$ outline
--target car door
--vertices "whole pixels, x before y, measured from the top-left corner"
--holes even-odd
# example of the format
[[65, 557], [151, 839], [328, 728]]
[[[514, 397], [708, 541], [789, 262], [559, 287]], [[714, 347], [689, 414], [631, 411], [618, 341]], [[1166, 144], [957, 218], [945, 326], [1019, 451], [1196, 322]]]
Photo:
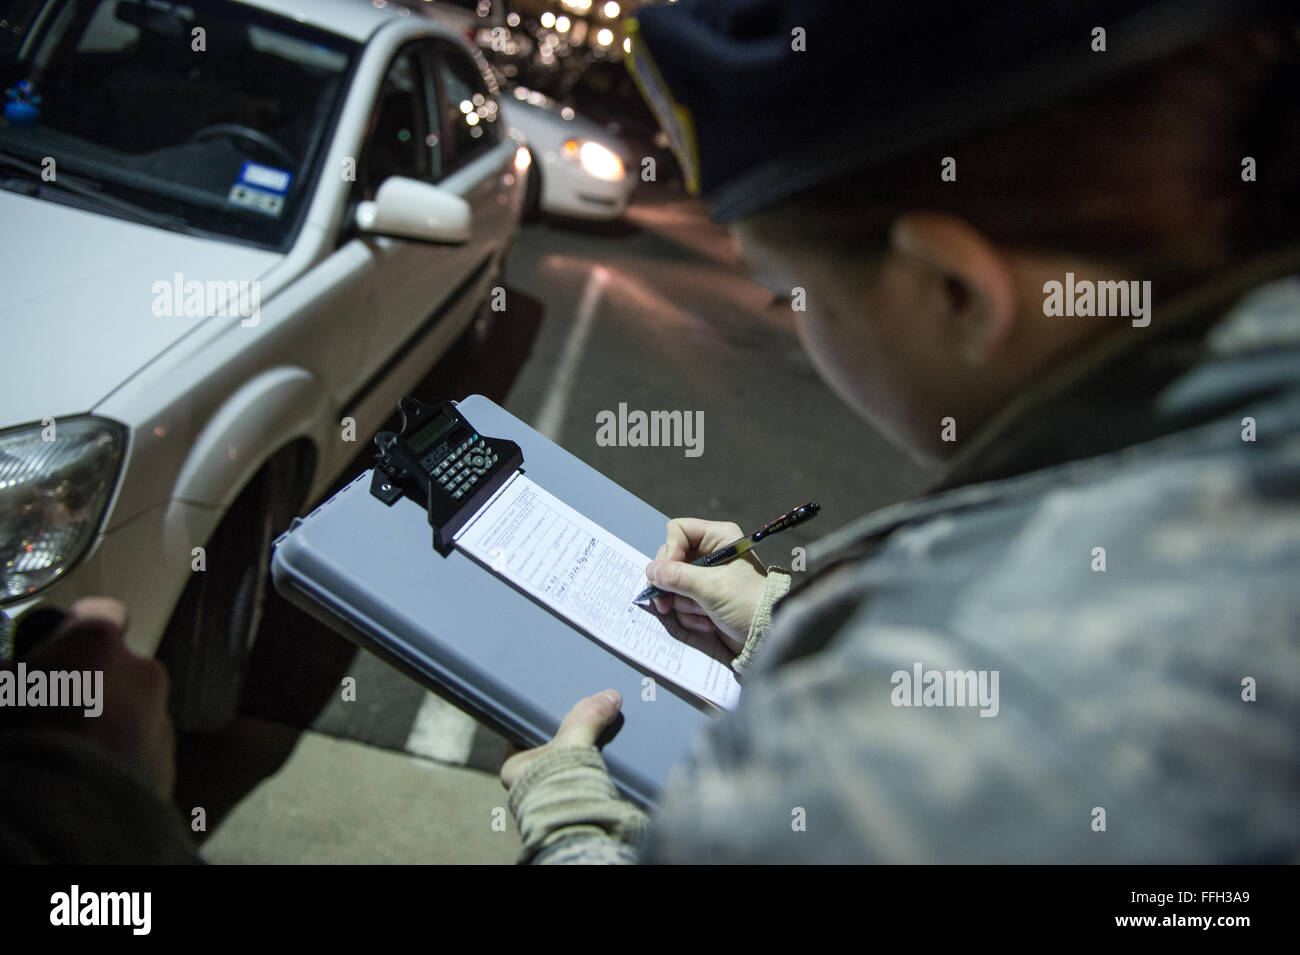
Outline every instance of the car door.
[[[483, 295], [473, 282], [478, 256], [474, 243], [442, 244], [388, 236], [360, 235], [350, 241], [363, 243], [371, 257], [376, 307], [367, 314], [355, 316], [354, 334], [360, 353], [368, 356], [364, 375], [360, 375], [353, 409], [358, 423], [367, 427], [388, 415], [395, 402], [450, 344], [472, 316], [475, 295]], [[388, 177], [401, 176], [437, 185], [446, 175], [446, 152], [437, 108], [438, 98], [431, 40], [411, 42], [396, 53], [377, 95], [358, 162], [350, 210], [360, 201], [371, 200]]]
[[510, 203], [516, 145], [505, 133], [506, 122], [495, 94], [489, 87], [482, 70], [467, 53], [449, 42], [437, 41], [431, 48], [431, 67], [436, 74], [443, 144], [441, 185], [461, 195], [471, 206], [473, 217], [472, 255], [476, 264], [502, 253], [513, 231], [515, 214]]

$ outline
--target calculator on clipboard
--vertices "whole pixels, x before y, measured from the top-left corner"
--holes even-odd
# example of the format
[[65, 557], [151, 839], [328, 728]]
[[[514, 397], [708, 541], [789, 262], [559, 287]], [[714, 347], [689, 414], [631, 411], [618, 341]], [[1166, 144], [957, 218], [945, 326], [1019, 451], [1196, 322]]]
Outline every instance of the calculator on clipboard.
[[424, 507], [433, 530], [433, 548], [445, 557], [453, 548], [453, 536], [523, 463], [522, 449], [512, 441], [482, 435], [449, 400], [430, 406], [407, 396], [397, 403], [402, 422], [399, 432], [381, 431], [376, 435], [377, 461], [372, 477], [371, 494], [390, 506], [404, 494]]

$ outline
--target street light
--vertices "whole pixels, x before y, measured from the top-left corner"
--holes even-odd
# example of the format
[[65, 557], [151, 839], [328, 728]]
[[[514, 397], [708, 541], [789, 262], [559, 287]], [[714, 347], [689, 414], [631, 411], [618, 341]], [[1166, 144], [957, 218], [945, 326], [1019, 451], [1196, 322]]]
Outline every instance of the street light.
[[612, 31], [607, 28], [601, 28], [596, 35], [597, 44], [602, 47], [609, 47], [613, 42], [614, 36]]
[[603, 11], [605, 17], [609, 19], [614, 19], [618, 17], [621, 11], [620, 5], [614, 0], [610, 0], [604, 4]]
[[555, 20], [555, 29], [562, 34], [568, 32], [571, 26], [571, 21], [567, 16], [561, 15]]
[[555, 26], [556, 22], [556, 17], [552, 12], [548, 11], [541, 14], [540, 23], [543, 28], [549, 29]]

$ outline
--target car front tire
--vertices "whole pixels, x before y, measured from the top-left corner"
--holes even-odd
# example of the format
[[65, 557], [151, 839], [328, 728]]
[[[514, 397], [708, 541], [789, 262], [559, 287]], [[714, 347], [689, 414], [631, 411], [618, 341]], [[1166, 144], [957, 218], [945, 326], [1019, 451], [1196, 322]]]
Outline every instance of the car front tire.
[[535, 222], [540, 220], [541, 216], [540, 198], [541, 190], [541, 171], [535, 158], [528, 171], [528, 178], [521, 217], [523, 222]]
[[230, 507], [205, 548], [206, 569], [193, 572], [173, 612], [158, 654], [167, 665], [170, 674], [172, 716], [178, 730], [185, 732], [211, 732], [227, 726], [238, 713], [253, 643], [256, 637], [267, 592], [272, 541], [288, 524], [296, 504], [297, 471], [293, 455], [284, 452], [271, 459]]

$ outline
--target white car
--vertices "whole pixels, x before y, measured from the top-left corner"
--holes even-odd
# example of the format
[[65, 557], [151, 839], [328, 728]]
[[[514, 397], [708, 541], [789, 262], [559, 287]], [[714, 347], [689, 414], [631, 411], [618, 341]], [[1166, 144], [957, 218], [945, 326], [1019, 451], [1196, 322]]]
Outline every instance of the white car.
[[[533, 164], [529, 171], [524, 211], [525, 218], [535, 217], [538, 212], [589, 220], [617, 220], [622, 218], [638, 183], [639, 169], [628, 147], [607, 130], [542, 93], [518, 85], [501, 95], [502, 110], [508, 122], [526, 141]], [[404, 0], [417, 11], [470, 38], [493, 26], [499, 30], [505, 23], [501, 4], [454, 4], [436, 1], [427, 3]], [[489, 64], [478, 49], [473, 51], [482, 71], [489, 73], [503, 91], [509, 84]]]
[[538, 210], [553, 214], [593, 220], [620, 219], [625, 212], [638, 182], [639, 169], [625, 145], [601, 127], [538, 92], [517, 85], [511, 92], [501, 96], [503, 112], [512, 127], [520, 131], [526, 139], [532, 158], [525, 209], [526, 216]]
[[0, 44], [0, 82], [15, 90], [0, 126], [0, 211], [5, 279], [0, 294], [0, 610], [8, 631], [38, 607], [65, 608], [82, 595], [106, 593], [128, 603], [131, 647], [169, 661], [177, 721], [185, 728], [217, 727], [234, 714], [267, 583], [270, 542], [300, 507], [323, 491], [440, 355], [475, 330], [518, 228], [528, 155], [506, 129], [492, 78], [481, 73], [460, 36], [425, 17], [353, 0], [43, 0], [18, 4]]

